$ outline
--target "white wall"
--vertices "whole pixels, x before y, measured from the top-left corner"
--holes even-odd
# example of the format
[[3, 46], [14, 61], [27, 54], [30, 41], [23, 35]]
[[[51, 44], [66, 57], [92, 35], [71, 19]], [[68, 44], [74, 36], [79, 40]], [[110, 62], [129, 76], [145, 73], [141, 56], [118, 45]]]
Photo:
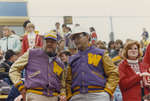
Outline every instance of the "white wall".
[[[142, 27], [146, 27], [149, 32], [150, 30], [150, 13], [147, 12], [148, 9], [150, 9], [150, 5], [149, 7], [150, 1], [148, 0], [97, 0], [28, 0], [28, 5], [29, 17], [31, 17], [31, 21], [36, 25], [36, 29], [43, 33], [55, 28], [54, 27], [55, 22], [60, 22], [62, 25], [63, 21], [63, 16], [66, 15], [73, 16], [73, 24], [74, 24], [78, 23], [88, 31], [90, 31], [87, 29], [91, 26], [94, 26], [97, 32], [99, 39], [109, 42], [109, 33], [111, 32], [110, 21], [109, 16], [113, 16], [112, 20], [113, 22], [113, 26], [115, 37], [115, 39], [120, 39], [124, 41], [128, 38], [134, 39], [136, 40], [140, 40], [140, 36], [142, 32]], [[73, 25], [70, 26], [73, 27]]]

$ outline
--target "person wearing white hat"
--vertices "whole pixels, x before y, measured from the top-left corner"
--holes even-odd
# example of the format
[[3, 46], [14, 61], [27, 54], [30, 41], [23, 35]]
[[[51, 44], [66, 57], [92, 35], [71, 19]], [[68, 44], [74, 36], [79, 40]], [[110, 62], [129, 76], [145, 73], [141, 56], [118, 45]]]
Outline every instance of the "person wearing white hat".
[[78, 50], [78, 53], [74, 55], [69, 58], [69, 65], [67, 73], [67, 95], [67, 99], [70, 99], [70, 101], [110, 101], [111, 96], [112, 96], [119, 81], [119, 74], [117, 69], [110, 58], [109, 58], [108, 54], [105, 50], [96, 48], [97, 47], [92, 46], [89, 44], [90, 40], [90, 37], [88, 33], [80, 28], [78, 28], [74, 30], [71, 36], [71, 38], [74, 42]]

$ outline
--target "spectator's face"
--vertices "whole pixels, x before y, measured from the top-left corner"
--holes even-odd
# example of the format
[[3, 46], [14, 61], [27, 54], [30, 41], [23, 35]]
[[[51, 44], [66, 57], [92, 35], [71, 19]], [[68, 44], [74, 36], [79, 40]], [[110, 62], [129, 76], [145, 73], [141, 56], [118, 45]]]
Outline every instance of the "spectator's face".
[[67, 62], [68, 60], [68, 56], [64, 54], [61, 54], [60, 58], [62, 62]]
[[110, 49], [114, 49], [115, 48], [115, 44], [113, 42], [110, 46]]
[[3, 29], [3, 33], [5, 37], [8, 37], [10, 34], [10, 30], [9, 29], [5, 29], [4, 31]]
[[60, 28], [60, 24], [58, 23], [54, 26], [56, 26], [56, 28]]
[[115, 49], [118, 50], [121, 48], [121, 44], [119, 43], [115, 43]]
[[131, 46], [127, 53], [128, 55], [128, 59], [135, 60], [137, 59], [138, 55], [138, 48], [136, 44], [135, 44]]
[[47, 39], [46, 40], [45, 51], [48, 53], [55, 53], [56, 52], [57, 42], [57, 41], [49, 38]]
[[11, 61], [14, 62], [18, 59], [18, 56], [17, 55], [13, 55], [11, 58]]
[[30, 27], [25, 28], [27, 29], [27, 32], [33, 32], [34, 30], [34, 28], [30, 26]]
[[74, 39], [73, 37], [76, 47], [80, 50], [81, 50], [86, 47], [86, 46], [89, 42], [89, 36], [88, 35], [84, 35], [81, 33], [79, 34], [74, 35]]
[[102, 49], [106, 48], [105, 47], [104, 43], [101, 42], [101, 43], [96, 44], [96, 47]]
[[65, 41], [61, 41], [59, 44], [59, 49], [63, 50], [65, 45]]
[[66, 31], [66, 27], [62, 27], [64, 33]]

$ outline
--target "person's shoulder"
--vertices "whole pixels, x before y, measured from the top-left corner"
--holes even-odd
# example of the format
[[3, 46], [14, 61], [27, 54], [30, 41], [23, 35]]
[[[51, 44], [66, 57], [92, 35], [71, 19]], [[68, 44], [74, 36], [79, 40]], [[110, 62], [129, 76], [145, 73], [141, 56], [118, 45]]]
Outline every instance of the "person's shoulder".
[[121, 62], [119, 64], [119, 69], [122, 68], [120, 69], [125, 69], [128, 65], [129, 67], [129, 65], [126, 59], [125, 60], [121, 60]]
[[6, 62], [2, 62], [0, 65], [0, 69], [1, 68], [9, 67], [8, 66]]
[[89, 51], [96, 54], [105, 54], [103, 53], [108, 52], [104, 49], [102, 49], [92, 46], [91, 50]]
[[43, 55], [45, 53], [43, 49], [41, 48], [32, 48], [34, 49], [29, 49], [29, 54], [37, 54], [39, 57], [39, 55]]
[[34, 49], [29, 49], [29, 52], [43, 52], [45, 51], [41, 48], [32, 48]]
[[74, 61], [80, 58], [80, 56], [78, 52], [77, 54], [75, 54], [69, 57], [69, 64], [70, 64]]
[[6, 37], [4, 37], [0, 39], [2, 40], [2, 41], [6, 39]]

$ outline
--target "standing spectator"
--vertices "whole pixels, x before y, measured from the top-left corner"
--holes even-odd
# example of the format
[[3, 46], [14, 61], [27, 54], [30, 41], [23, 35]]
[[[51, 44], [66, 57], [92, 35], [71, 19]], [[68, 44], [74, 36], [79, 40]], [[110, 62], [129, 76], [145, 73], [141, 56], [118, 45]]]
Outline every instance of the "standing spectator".
[[145, 36], [147, 41], [148, 37], [149, 39], [149, 34], [147, 30], [145, 29], [147, 28], [143, 28], [143, 31], [142, 36]]
[[84, 31], [82, 30], [76, 29], [72, 35], [71, 34], [71, 39], [74, 40], [76, 46], [79, 51], [78, 53], [74, 55], [69, 58], [69, 66], [67, 74], [68, 74], [67, 79], [67, 88], [68, 98], [72, 96], [73, 97], [69, 100], [72, 101], [110, 101], [110, 97], [112, 96], [115, 89], [119, 81], [119, 74], [117, 69], [114, 64], [113, 64], [106, 51], [102, 49], [99, 49], [89, 45], [90, 42], [89, 41], [90, 35]]
[[20, 36], [16, 34], [17, 33], [13, 30], [11, 30], [12, 36], [13, 36], [19, 39], [20, 41]]
[[19, 39], [14, 36], [13, 36], [11, 31], [8, 27], [4, 27], [3, 30], [4, 37], [0, 40], [0, 45], [1, 51], [5, 52], [4, 53], [8, 50], [10, 49], [14, 51], [15, 52], [20, 52], [21, 48], [21, 44], [20, 39]]
[[28, 23], [32, 23], [30, 22], [32, 21], [28, 20], [23, 23], [23, 27], [25, 31], [26, 34], [26, 27]]
[[61, 35], [63, 38], [66, 32], [66, 29], [67, 25], [65, 24], [63, 24], [62, 27], [62, 33]]
[[[63, 71], [64, 66], [60, 60], [61, 59], [58, 59], [56, 55], [57, 39], [56, 33], [49, 32], [51, 33], [46, 33], [46, 35], [44, 37], [44, 45], [43, 49], [32, 49], [28, 51], [19, 58], [12, 66], [9, 72], [9, 75], [11, 79], [22, 95], [24, 100], [24, 101], [58, 101], [58, 96], [60, 93], [60, 101], [66, 101], [65, 98], [65, 82], [64, 78]], [[24, 83], [21, 79], [21, 71], [25, 68], [25, 69], [26, 74]]]
[[148, 94], [150, 92], [149, 90], [149, 86], [144, 84], [146, 83], [145, 82], [144, 77], [146, 76], [150, 76], [149, 72], [148, 74], [149, 66], [149, 65], [140, 62], [139, 59], [142, 55], [142, 50], [141, 52], [140, 44], [136, 41], [129, 41], [124, 47], [123, 54], [124, 60], [120, 64], [119, 66], [120, 80], [119, 84], [121, 92], [122, 92], [123, 100], [124, 101], [141, 101], [142, 97], [143, 99], [144, 94]]
[[60, 35], [61, 35], [61, 31], [62, 32], [60, 28], [60, 24], [61, 23], [57, 22], [55, 24], [56, 29], [56, 33]]
[[91, 41], [92, 45], [96, 45], [97, 39], [97, 35], [94, 27], [91, 27], [89, 28], [91, 33], [90, 35], [91, 37]]
[[55, 23], [56, 30], [55, 28], [58, 40], [61, 40], [63, 36], [62, 37], [62, 32], [60, 27], [60, 23], [58, 22]]
[[[149, 41], [147, 37], [147, 34], [142, 34], [142, 40], [140, 42], [142, 46], [143, 47], [141, 47], [145, 55], [145, 53], [146, 49], [149, 43]], [[145, 31], [145, 33], [146, 33], [146, 32]]]
[[37, 48], [42, 48], [42, 39], [39, 34], [35, 32], [35, 27], [32, 23], [28, 23], [26, 27], [26, 31], [27, 31], [23, 38], [22, 45], [22, 54], [25, 53], [28, 49]]
[[66, 33], [64, 34], [65, 44], [65, 48], [69, 49], [68, 48], [69, 46], [71, 39], [70, 41], [70, 36], [72, 31], [70, 27], [66, 27], [65, 30]]

